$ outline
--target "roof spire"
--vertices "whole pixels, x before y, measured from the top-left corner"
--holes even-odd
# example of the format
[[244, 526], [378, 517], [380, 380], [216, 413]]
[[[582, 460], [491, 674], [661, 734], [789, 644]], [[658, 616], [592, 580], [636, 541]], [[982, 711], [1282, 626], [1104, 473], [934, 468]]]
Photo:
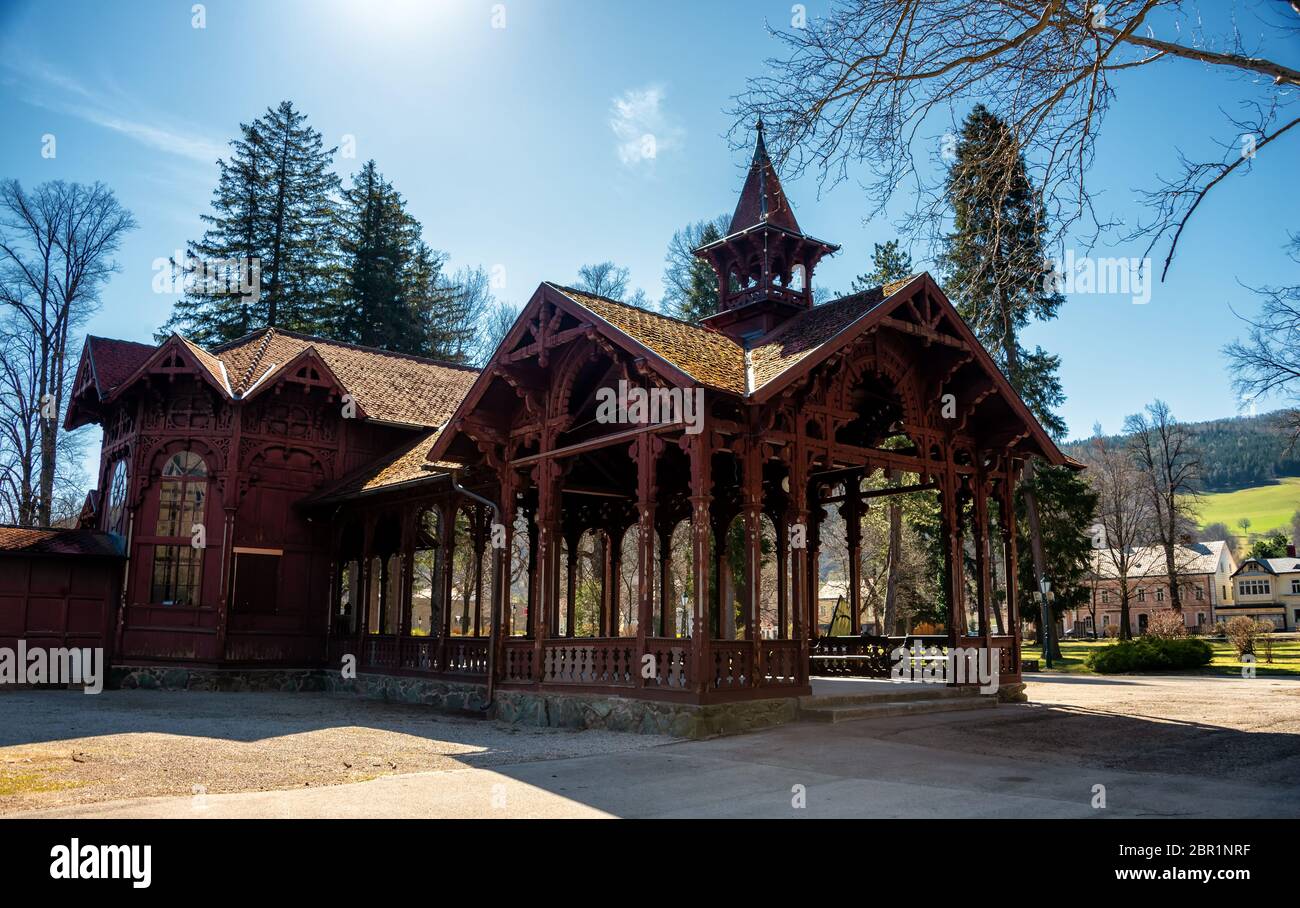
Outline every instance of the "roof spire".
[[756, 134], [754, 152], [747, 178], [728, 232], [733, 233], [760, 224], [769, 223], [797, 233], [801, 232], [765, 146], [763, 119], [759, 117], [756, 123]]

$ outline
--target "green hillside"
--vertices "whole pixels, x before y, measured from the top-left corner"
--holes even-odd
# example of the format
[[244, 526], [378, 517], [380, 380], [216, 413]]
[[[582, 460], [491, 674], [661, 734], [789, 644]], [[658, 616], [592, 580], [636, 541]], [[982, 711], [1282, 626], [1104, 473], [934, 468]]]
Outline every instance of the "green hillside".
[[1202, 526], [1221, 521], [1235, 532], [1238, 527], [1238, 521], [1244, 517], [1251, 521], [1250, 531], [1252, 535], [1280, 529], [1290, 532], [1292, 515], [1300, 508], [1300, 477], [1283, 477], [1275, 483], [1227, 492], [1205, 494], [1201, 500], [1200, 521]]

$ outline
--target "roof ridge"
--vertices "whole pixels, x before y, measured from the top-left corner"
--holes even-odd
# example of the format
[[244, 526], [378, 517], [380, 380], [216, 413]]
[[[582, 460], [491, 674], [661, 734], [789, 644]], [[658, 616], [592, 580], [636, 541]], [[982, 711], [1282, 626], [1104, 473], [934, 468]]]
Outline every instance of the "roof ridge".
[[267, 329], [285, 336], [307, 341], [312, 345], [319, 344], [331, 345], [359, 351], [409, 360], [422, 364], [475, 372], [481, 371], [474, 366], [401, 352], [314, 335], [282, 329]]
[[607, 302], [631, 310], [649, 315], [704, 332], [722, 337], [728, 340], [732, 340], [728, 336], [715, 329], [669, 315], [665, 313], [637, 306], [630, 303], [552, 281], [545, 281], [545, 283], [561, 291], [578, 294]]
[[238, 385], [234, 390], [241, 395], [246, 389], [247, 384], [256, 368], [258, 367], [275, 331], [274, 327], [267, 327], [257, 350], [254, 355], [249, 365], [241, 376]]
[[122, 344], [130, 344], [144, 347], [157, 348], [158, 344], [128, 340], [119, 338], [89, 334], [85, 334], [86, 341], [105, 341]]

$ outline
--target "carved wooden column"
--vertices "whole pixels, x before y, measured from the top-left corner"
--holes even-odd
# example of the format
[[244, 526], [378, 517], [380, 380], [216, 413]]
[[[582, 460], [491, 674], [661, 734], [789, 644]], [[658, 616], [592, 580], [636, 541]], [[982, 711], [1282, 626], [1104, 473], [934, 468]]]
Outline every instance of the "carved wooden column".
[[1013, 638], [1012, 668], [1019, 674], [1021, 662], [1021, 629], [1018, 596], [1018, 542], [1014, 492], [1019, 473], [1017, 466], [1008, 459], [1005, 478], [1002, 486], [1001, 513], [1000, 527], [1003, 535], [1004, 542], [1008, 632]]
[[[809, 525], [807, 463], [801, 430], [797, 436], [792, 456], [788, 465], [790, 490], [788, 523], [794, 530], [797, 537], [790, 546], [791, 629], [795, 639], [800, 643], [799, 652], [798, 677], [800, 684], [807, 684], [810, 673], [810, 636], [807, 616], [810, 610], [809, 595]], [[816, 601], [814, 597], [810, 608], [815, 609]]]
[[960, 484], [948, 450], [941, 497], [941, 524], [944, 534], [944, 561], [945, 589], [948, 600], [948, 636], [950, 644], [955, 645], [965, 632], [965, 624], [961, 530]]
[[987, 649], [991, 644], [991, 617], [992, 599], [989, 548], [988, 480], [982, 470], [973, 478], [974, 486], [974, 511], [973, 530], [976, 558], [977, 586], [977, 602], [981, 632]]
[[839, 510], [845, 522], [849, 583], [849, 601], [851, 613], [850, 633], [856, 637], [861, 631], [861, 525], [862, 507], [860, 482], [855, 475], [844, 481], [845, 501]]
[[692, 663], [689, 678], [698, 699], [703, 700], [712, 688], [712, 672], [710, 604], [710, 583], [713, 572], [711, 539], [713, 534], [712, 505], [712, 489], [710, 433], [706, 431], [689, 438], [688, 444], [691, 466], [690, 486], [692, 550], [692, 603], [691, 626]]
[[559, 518], [561, 468], [554, 460], [547, 458], [538, 463], [533, 475], [537, 487], [538, 499], [536, 526], [537, 546], [537, 594], [533, 599], [534, 608], [530, 615], [531, 630], [534, 637], [534, 679], [540, 681], [544, 666], [544, 648], [552, 613], [558, 608], [560, 523]]
[[656, 527], [655, 522], [656, 464], [663, 445], [662, 438], [643, 431], [631, 448], [637, 467], [638, 559], [637, 568], [638, 588], [637, 603], [636, 656], [634, 665], [638, 670], [646, 648], [646, 640], [650, 636], [654, 604]]
[[[489, 623], [493, 653], [493, 672], [497, 680], [504, 676], [505, 662], [505, 642], [508, 634], [511, 599], [511, 561], [514, 548], [513, 536], [518, 504], [517, 494], [519, 479], [515, 471], [498, 459], [495, 463], [499, 483], [498, 516], [501, 522], [500, 546], [491, 549], [493, 577], [493, 593]], [[491, 512], [484, 515], [489, 543], [492, 535]]]
[[820, 530], [824, 512], [819, 501], [820, 493], [817, 483], [813, 483], [808, 492], [809, 509], [807, 527], [807, 542], [806, 571], [807, 575], [805, 588], [806, 608], [802, 618], [807, 624], [809, 640], [816, 639], [820, 634]]
[[584, 528], [575, 523], [565, 535], [566, 550], [565, 577], [565, 637], [575, 637], [576, 609], [576, 582], [580, 556], [579, 552]]
[[[488, 536], [490, 530], [488, 516], [480, 505], [475, 510], [474, 527], [472, 533], [474, 552], [473, 562], [475, 574], [474, 578], [475, 606], [473, 624], [475, 637], [483, 636], [483, 586], [482, 581], [485, 553], [489, 540]], [[511, 531], [507, 526], [507, 535]]]
[[775, 552], [777, 560], [777, 615], [778, 639], [790, 639], [789, 612], [788, 527], [787, 518], [779, 515], [780, 519], [773, 520], [775, 531]]
[[745, 598], [742, 603], [747, 626], [746, 639], [751, 641], [754, 661], [755, 679], [750, 679], [751, 686], [756, 686], [756, 679], [763, 676], [759, 663], [761, 651], [761, 581], [762, 559], [761, 547], [762, 525], [762, 469], [761, 448], [755, 435], [744, 439], [744, 446], [737, 452], [741, 458], [742, 474], [741, 502], [744, 533], [744, 576]]

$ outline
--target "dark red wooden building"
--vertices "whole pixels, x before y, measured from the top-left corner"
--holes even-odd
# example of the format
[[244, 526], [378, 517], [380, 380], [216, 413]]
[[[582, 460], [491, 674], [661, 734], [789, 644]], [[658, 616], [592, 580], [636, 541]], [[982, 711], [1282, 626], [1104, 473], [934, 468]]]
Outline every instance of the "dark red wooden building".
[[[521, 692], [606, 694], [699, 704], [806, 693], [814, 654], [826, 652], [816, 612], [821, 521], [832, 506], [846, 517], [850, 566], [857, 564], [857, 517], [882, 493], [863, 484], [877, 470], [901, 478], [894, 487], [936, 494], [942, 516], [948, 641], [999, 650], [1004, 684], [1019, 682], [1015, 574], [1014, 485], [1028, 457], [1066, 461], [927, 273], [814, 307], [811, 288], [817, 262], [838, 248], [802, 232], [762, 143], [761, 133], [728, 235], [696, 251], [717, 271], [721, 311], [697, 326], [556, 284], [542, 283], [482, 372], [268, 329], [208, 351], [176, 335], [157, 347], [91, 337], [83, 353], [66, 424], [103, 426], [100, 492], [87, 522], [121, 539], [127, 565], [113, 636], [118, 663], [335, 669], [353, 654], [362, 673], [470, 681]], [[852, 577], [853, 630], [859, 630], [859, 583]], [[641, 392], [658, 407], [625, 406]]]

